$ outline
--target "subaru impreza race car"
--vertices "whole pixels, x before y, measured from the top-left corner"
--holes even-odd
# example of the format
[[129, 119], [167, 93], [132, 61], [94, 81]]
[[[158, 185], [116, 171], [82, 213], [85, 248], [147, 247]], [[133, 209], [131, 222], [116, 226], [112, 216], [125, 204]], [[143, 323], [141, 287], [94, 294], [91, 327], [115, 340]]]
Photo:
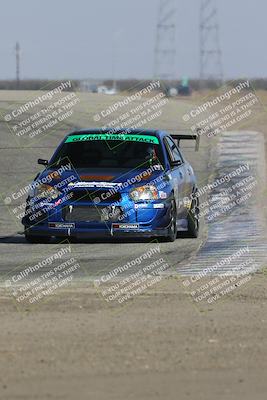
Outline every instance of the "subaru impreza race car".
[[174, 135], [158, 130], [118, 129], [110, 131], [102, 129], [77, 130], [67, 135], [56, 150], [50, 161], [39, 159], [38, 163], [45, 166], [44, 170], [38, 174], [30, 186], [25, 212], [22, 222], [25, 228], [25, 238], [30, 243], [48, 242], [52, 237], [80, 239], [92, 238], [157, 237], [167, 241], [174, 241], [178, 235], [197, 238], [199, 230], [199, 202], [196, 179], [193, 169], [184, 157], [179, 146], [180, 140], [192, 139], [198, 141], [198, 135]]

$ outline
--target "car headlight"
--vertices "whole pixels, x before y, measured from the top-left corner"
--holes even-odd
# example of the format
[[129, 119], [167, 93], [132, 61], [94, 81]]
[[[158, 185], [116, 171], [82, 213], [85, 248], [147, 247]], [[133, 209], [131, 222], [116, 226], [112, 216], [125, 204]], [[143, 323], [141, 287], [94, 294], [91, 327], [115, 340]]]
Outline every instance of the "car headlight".
[[42, 184], [35, 189], [35, 194], [33, 195], [39, 199], [55, 200], [56, 199], [61, 195], [61, 192], [56, 188], [52, 186], [46, 184]]
[[145, 185], [147, 186], [143, 186], [135, 188], [131, 190], [130, 195], [131, 199], [135, 201], [157, 200], [159, 198], [157, 188], [153, 185]]

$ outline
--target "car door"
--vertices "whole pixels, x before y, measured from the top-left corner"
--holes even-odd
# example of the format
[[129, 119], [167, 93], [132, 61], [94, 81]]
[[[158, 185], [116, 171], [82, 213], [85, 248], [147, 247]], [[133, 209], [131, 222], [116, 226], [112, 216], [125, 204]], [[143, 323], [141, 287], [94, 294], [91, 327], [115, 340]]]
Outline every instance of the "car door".
[[[173, 183], [174, 193], [176, 202], [177, 210], [178, 215], [183, 214], [186, 212], [184, 199], [187, 195], [186, 178], [185, 163], [183, 158], [178, 148], [172, 138], [167, 135], [164, 140], [171, 168], [171, 175]], [[177, 165], [173, 165], [174, 162]]]
[[[189, 199], [191, 199], [191, 196], [194, 191], [196, 180], [195, 182], [195, 178], [194, 171], [192, 167], [186, 160], [183, 156], [180, 150], [180, 154], [182, 155], [184, 162], [183, 166], [184, 168], [184, 190], [185, 196]], [[189, 205], [190, 201], [188, 204]]]

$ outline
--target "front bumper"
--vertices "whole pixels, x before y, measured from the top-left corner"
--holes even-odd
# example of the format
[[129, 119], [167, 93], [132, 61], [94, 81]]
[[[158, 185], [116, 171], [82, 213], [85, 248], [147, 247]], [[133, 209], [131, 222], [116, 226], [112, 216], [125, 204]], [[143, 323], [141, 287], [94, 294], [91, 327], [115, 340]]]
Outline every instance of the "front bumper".
[[160, 229], [152, 230], [148, 229], [128, 230], [124, 230], [112, 231], [108, 229], [93, 229], [95, 230], [87, 229], [70, 229], [72, 230], [65, 229], [61, 229], [53, 230], [46, 227], [42, 227], [37, 226], [25, 228], [28, 234], [32, 236], [36, 236], [49, 237], [54, 236], [58, 238], [64, 238], [89, 239], [94, 239], [105, 238], [109, 239], [116, 238], [140, 238], [163, 237], [167, 236], [168, 232], [168, 226], [164, 229]]
[[[29, 214], [23, 218], [22, 222], [28, 235], [35, 236], [40, 236], [71, 237], [79, 239], [106, 238], [121, 238], [126, 237], [131, 238], [146, 237], [167, 236], [170, 223], [170, 203], [167, 199], [163, 202], [159, 200], [154, 202], [138, 203], [127, 204], [127, 213], [123, 214], [120, 220], [93, 221], [75, 220], [75, 218], [82, 219], [88, 210], [90, 218], [96, 218], [91, 216], [101, 212], [101, 208], [106, 207], [110, 207], [110, 204], [103, 204], [99, 207], [91, 203], [79, 203], [79, 205], [74, 203], [64, 204], [64, 208], [59, 206], [50, 211], [44, 213], [35, 220], [30, 219]], [[66, 207], [72, 210], [74, 207], [82, 209], [82, 213], [72, 211], [72, 213], [66, 212]], [[73, 220], [70, 218], [73, 214]]]

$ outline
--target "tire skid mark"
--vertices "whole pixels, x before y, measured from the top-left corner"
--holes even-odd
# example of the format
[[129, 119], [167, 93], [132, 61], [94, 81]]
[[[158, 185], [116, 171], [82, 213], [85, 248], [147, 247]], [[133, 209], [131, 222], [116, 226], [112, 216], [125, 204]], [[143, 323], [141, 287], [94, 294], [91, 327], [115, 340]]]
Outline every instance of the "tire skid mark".
[[[216, 174], [215, 172], [214, 180], [218, 179], [239, 167], [241, 165], [248, 164], [250, 168], [239, 176], [231, 179], [230, 186], [252, 175], [256, 178], [258, 183], [253, 190], [253, 194], [251, 198], [243, 204], [235, 206], [231, 212], [222, 216], [220, 221], [212, 222], [208, 222], [208, 217], [212, 212], [210, 209], [207, 217], [208, 231], [208, 236], [207, 240], [194, 259], [189, 263], [183, 265], [176, 271], [181, 275], [194, 275], [200, 273], [206, 268], [211, 267], [226, 258], [231, 256], [240, 250], [248, 247], [249, 251], [243, 254], [236, 259], [212, 272], [207, 272], [207, 275], [235, 274], [233, 270], [250, 258], [253, 259], [254, 265], [256, 264], [259, 270], [266, 265], [267, 253], [266, 227], [260, 202], [263, 190], [266, 184], [265, 169], [264, 137], [263, 134], [256, 132], [225, 132], [221, 136], [216, 149], [217, 155], [217, 162], [215, 166]], [[209, 195], [209, 200], [212, 202], [219, 198], [227, 197], [227, 195], [221, 196], [226, 186], [222, 187], [218, 187], [213, 189]]]

